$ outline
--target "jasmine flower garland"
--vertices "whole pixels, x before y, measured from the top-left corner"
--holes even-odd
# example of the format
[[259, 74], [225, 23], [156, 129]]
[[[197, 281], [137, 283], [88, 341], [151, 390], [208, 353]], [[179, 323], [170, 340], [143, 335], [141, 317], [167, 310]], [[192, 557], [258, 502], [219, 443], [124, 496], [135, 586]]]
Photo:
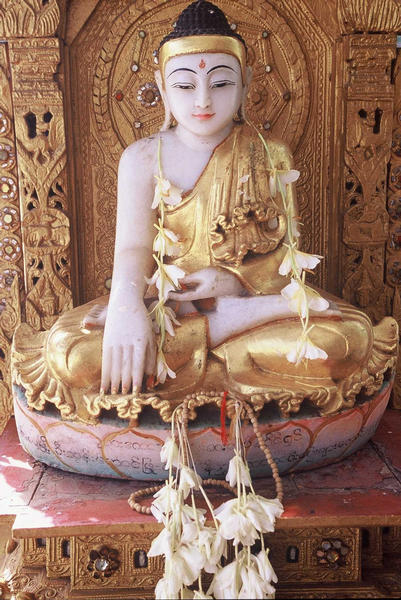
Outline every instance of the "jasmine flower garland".
[[250, 121], [246, 122], [255, 129], [265, 149], [269, 165], [269, 185], [270, 195], [274, 199], [279, 191], [283, 205], [287, 223], [287, 252], [279, 268], [279, 274], [285, 276], [290, 274], [291, 282], [281, 290], [281, 294], [288, 302], [289, 309], [294, 313], [298, 313], [302, 327], [302, 332], [300, 337], [285, 355], [289, 362], [297, 364], [304, 359], [327, 359], [328, 355], [324, 350], [316, 346], [310, 338], [310, 333], [313, 327], [309, 325], [310, 309], [321, 312], [326, 310], [329, 306], [328, 301], [312, 288], [305, 283], [305, 272], [315, 268], [323, 257], [321, 256], [302, 252], [297, 249], [297, 238], [299, 234], [294, 226], [295, 212], [292, 197], [288, 197], [287, 186], [299, 179], [300, 172], [294, 169], [288, 170], [277, 169], [274, 165], [267, 142], [262, 135]]
[[[215, 511], [204, 489], [205, 484], [196, 472], [187, 433], [187, 421], [188, 401], [183, 406], [177, 407], [173, 414], [171, 434], [161, 449], [161, 457], [169, 473], [165, 485], [154, 494], [151, 511], [164, 528], [151, 544], [148, 556], [164, 556], [165, 570], [155, 589], [155, 599], [184, 598], [210, 599], [217, 598], [274, 598], [275, 590], [272, 584], [278, 581], [268, 557], [269, 550], [265, 548], [263, 534], [274, 531], [275, 519], [284, 511], [280, 499], [267, 499], [256, 494], [252, 484], [241, 431], [241, 411], [246, 410], [254, 424], [254, 415], [252, 407], [236, 402], [234, 420], [235, 452], [230, 462], [226, 478], [232, 490], [236, 489], [236, 498], [223, 503]], [[211, 525], [206, 525], [205, 510], [196, 507], [195, 491], [201, 492], [213, 520]], [[221, 566], [222, 558], [227, 558], [227, 545], [230, 540], [234, 544], [235, 558], [229, 565]], [[208, 590], [203, 590], [202, 573], [213, 573], [213, 578]], [[252, 554], [251, 547], [259, 539], [262, 548], [256, 556]], [[194, 591], [188, 588], [197, 582], [198, 589]], [[278, 470], [274, 464], [273, 473]], [[183, 416], [179, 419], [180, 411]]]
[[172, 308], [166, 306], [169, 291], [174, 291], [180, 289], [179, 280], [185, 276], [185, 272], [177, 266], [164, 264], [164, 256], [176, 256], [179, 243], [177, 235], [164, 227], [164, 218], [166, 205], [174, 206], [180, 203], [182, 199], [181, 191], [162, 176], [161, 157], [161, 141], [159, 137], [158, 150], [158, 161], [159, 175], [155, 176], [156, 183], [152, 209], [159, 209], [158, 223], [154, 225], [157, 231], [153, 244], [153, 257], [156, 263], [156, 269], [151, 279], [145, 278], [148, 284], [155, 285], [158, 291], [158, 300], [152, 303], [149, 308], [149, 312], [152, 318], [154, 331], [159, 335], [157, 349], [157, 383], [164, 383], [167, 376], [174, 379], [177, 374], [168, 366], [163, 349], [166, 333], [167, 332], [174, 337], [174, 325], [180, 325]]

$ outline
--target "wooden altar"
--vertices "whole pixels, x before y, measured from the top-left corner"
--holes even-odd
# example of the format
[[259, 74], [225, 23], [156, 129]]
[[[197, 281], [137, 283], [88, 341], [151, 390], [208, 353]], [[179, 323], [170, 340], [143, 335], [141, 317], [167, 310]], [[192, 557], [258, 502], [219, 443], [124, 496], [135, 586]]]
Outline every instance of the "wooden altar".
[[[132, 491], [141, 487], [140, 482], [110, 480], [71, 474], [34, 462], [19, 446], [14, 423], [11, 419], [0, 441], [0, 557], [6, 547], [8, 554], [3, 574], [9, 573], [9, 587], [22, 594], [16, 600], [68, 599], [86, 600], [90, 598], [127, 600], [153, 597], [153, 589], [163, 570], [160, 557], [147, 559], [146, 553], [159, 527], [152, 516], [137, 514], [130, 509], [127, 499]], [[371, 442], [363, 449], [339, 463], [312, 471], [284, 476], [285, 512], [277, 523], [276, 532], [266, 538], [271, 554], [271, 559], [279, 579], [277, 598], [399, 598], [401, 594], [401, 447], [401, 412], [389, 409]], [[256, 480], [257, 491], [269, 497], [274, 496], [271, 479]], [[215, 490], [211, 497], [216, 504], [222, 499]], [[4, 584], [2, 598], [11, 598]], [[11, 576], [13, 566], [20, 564], [15, 575]], [[102, 571], [107, 562], [111, 566]]]

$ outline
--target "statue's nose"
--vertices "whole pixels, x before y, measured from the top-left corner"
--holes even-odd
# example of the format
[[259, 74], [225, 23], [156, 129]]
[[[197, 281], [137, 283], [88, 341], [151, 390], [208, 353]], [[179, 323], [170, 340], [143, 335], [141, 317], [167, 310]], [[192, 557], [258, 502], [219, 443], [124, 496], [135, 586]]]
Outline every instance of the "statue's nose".
[[208, 108], [210, 106], [211, 102], [209, 89], [207, 85], [203, 86], [198, 87], [198, 92], [196, 96], [195, 103], [196, 107], [202, 109]]

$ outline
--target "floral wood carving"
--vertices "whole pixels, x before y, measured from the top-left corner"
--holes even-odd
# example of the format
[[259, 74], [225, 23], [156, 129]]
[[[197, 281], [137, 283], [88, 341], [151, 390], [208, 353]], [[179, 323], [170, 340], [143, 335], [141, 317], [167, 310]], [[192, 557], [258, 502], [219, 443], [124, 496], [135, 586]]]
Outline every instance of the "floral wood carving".
[[66, 150], [62, 94], [54, 77], [60, 61], [58, 40], [52, 38], [11, 40], [10, 49], [12, 74], [19, 177], [22, 197], [22, 225], [26, 282], [26, 321], [36, 329], [48, 329], [61, 312], [72, 307], [70, 268], [70, 241], [69, 202], [66, 175]]
[[352, 33], [356, 31], [371, 32], [399, 32], [401, 29], [401, 6], [399, 0], [339, 0], [338, 5], [338, 17], [341, 29], [343, 33]]
[[[399, 52], [394, 68], [394, 99], [392, 143], [388, 177], [388, 211], [390, 219], [389, 238], [387, 243], [386, 266], [386, 282], [394, 289], [393, 306], [393, 315], [400, 325], [401, 321], [401, 301], [400, 297], [401, 275], [401, 52]], [[393, 407], [401, 410], [401, 359], [399, 356], [394, 386]]]
[[53, 35], [56, 31], [60, 17], [60, 11], [56, 0], [47, 0], [49, 1], [37, 0], [0, 0], [0, 36], [5, 37], [43, 37]]
[[15, 135], [12, 114], [11, 81], [7, 75], [9, 70], [5, 44], [0, 44], [0, 375], [0, 433], [2, 432], [12, 412], [10, 369], [10, 358], [11, 342], [15, 327], [20, 323], [20, 301], [19, 297], [23, 284], [23, 268], [17, 168], [15, 157]]
[[385, 250], [388, 234], [388, 215], [386, 207], [387, 175], [387, 164], [390, 157], [390, 147], [392, 130], [394, 90], [390, 80], [391, 63], [395, 56], [395, 36], [391, 35], [351, 35], [346, 41], [348, 60], [348, 82], [345, 109], [346, 117], [345, 136], [343, 196], [343, 256], [344, 298], [354, 304], [361, 307], [376, 321], [391, 313], [392, 290], [384, 284]]

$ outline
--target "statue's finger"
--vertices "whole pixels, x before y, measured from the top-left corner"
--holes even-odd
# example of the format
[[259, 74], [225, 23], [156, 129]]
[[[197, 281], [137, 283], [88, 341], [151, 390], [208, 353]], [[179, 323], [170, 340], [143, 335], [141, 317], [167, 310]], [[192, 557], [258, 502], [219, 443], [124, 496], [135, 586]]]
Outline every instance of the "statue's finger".
[[138, 343], [134, 349], [132, 365], [132, 375], [133, 387], [137, 387], [141, 389], [145, 363], [146, 349], [145, 344], [138, 347]]
[[184, 291], [182, 292], [169, 292], [168, 297], [170, 300], [183, 301], [190, 301], [195, 300], [199, 298], [199, 291], [195, 292], [196, 291]]
[[112, 354], [111, 382], [111, 394], [117, 394], [119, 390], [120, 382], [121, 384], [122, 362], [122, 345], [117, 345], [113, 347]]
[[146, 354], [146, 359], [145, 370], [146, 374], [151, 375], [156, 375], [156, 358], [157, 354], [156, 345], [153, 340], [148, 343]]
[[129, 392], [131, 388], [132, 378], [132, 368], [133, 346], [126, 346], [123, 348], [122, 361], [122, 393], [125, 394]]
[[111, 380], [112, 353], [112, 347], [104, 347], [102, 354], [102, 365], [101, 382], [101, 386], [100, 391], [107, 392], [109, 391]]

